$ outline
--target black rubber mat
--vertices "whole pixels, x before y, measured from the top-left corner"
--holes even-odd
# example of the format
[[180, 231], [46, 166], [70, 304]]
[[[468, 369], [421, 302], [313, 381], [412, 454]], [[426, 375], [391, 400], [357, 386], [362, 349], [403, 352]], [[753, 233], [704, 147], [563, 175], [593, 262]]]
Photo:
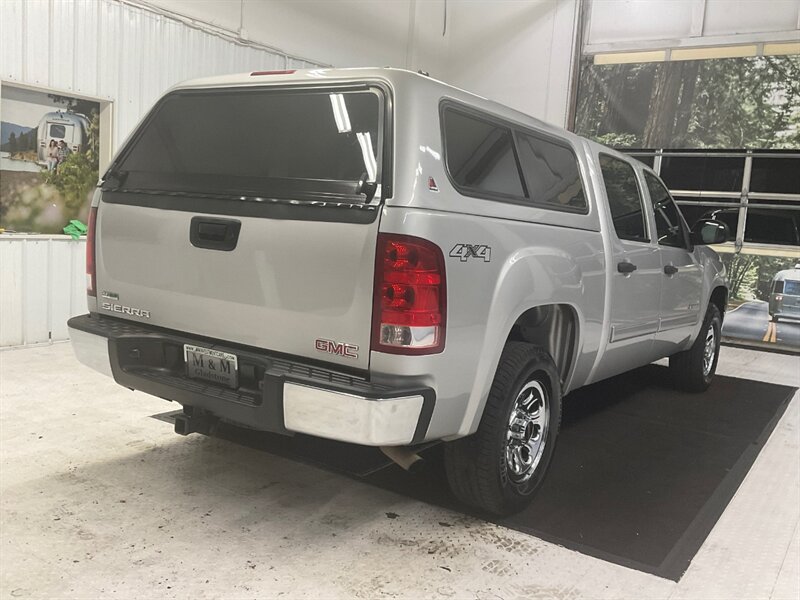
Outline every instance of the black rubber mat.
[[527, 510], [500, 520], [465, 509], [451, 496], [444, 476], [441, 445], [422, 452], [427, 464], [420, 474], [410, 474], [391, 464], [377, 450], [298, 436], [292, 439], [226, 427], [220, 430], [220, 437], [359, 477], [368, 482], [420, 500], [478, 516], [595, 557], [678, 581], [734, 494], [784, 410], [796, 388], [718, 376], [706, 394], [681, 394], [670, 385], [665, 367], [651, 366], [575, 391], [564, 400], [562, 428], [557, 449], [547, 477]]

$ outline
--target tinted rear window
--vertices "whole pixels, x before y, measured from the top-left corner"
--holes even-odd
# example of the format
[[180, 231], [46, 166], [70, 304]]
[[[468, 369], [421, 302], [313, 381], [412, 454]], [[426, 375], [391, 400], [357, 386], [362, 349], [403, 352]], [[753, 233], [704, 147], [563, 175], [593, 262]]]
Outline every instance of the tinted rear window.
[[447, 167], [456, 185], [484, 193], [520, 197], [524, 195], [513, 147], [511, 132], [508, 128], [456, 111], [449, 109], [444, 112], [444, 127]]
[[281, 197], [304, 193], [357, 195], [358, 180], [376, 181], [379, 162], [381, 96], [371, 91], [280, 91], [239, 89], [221, 92], [180, 92], [169, 96], [159, 104], [115, 170], [123, 175], [124, 188], [134, 189], [199, 192]]

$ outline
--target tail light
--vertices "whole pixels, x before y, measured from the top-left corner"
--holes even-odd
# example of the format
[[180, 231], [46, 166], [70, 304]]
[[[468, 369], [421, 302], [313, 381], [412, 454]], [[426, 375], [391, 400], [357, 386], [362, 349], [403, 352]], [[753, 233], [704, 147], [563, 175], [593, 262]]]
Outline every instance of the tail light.
[[391, 234], [379, 234], [377, 242], [373, 314], [372, 351], [412, 355], [440, 353], [444, 348], [446, 320], [446, 283], [443, 253], [440, 248], [427, 240], [415, 237]]
[[96, 296], [96, 275], [95, 252], [96, 225], [97, 213], [97, 207], [95, 206], [90, 209], [88, 222], [88, 226], [86, 248], [86, 264], [87, 286], [87, 294], [91, 296]]

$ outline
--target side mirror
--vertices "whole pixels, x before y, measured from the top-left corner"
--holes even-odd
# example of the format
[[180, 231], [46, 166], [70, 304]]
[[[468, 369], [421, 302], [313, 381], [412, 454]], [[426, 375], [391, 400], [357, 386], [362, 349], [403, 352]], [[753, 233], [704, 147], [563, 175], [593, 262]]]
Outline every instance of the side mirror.
[[730, 232], [728, 226], [723, 222], [711, 219], [701, 219], [696, 222], [692, 228], [691, 233], [692, 242], [696, 245], [711, 245], [724, 243], [730, 239]]

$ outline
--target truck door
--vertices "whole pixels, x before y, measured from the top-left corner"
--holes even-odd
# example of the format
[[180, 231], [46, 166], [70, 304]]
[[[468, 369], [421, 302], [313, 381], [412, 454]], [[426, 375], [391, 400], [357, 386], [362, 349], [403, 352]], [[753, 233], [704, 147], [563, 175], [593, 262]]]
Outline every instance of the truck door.
[[643, 198], [634, 169], [629, 162], [609, 155], [600, 154], [600, 163], [608, 204], [611, 223], [609, 234], [612, 247], [610, 285], [610, 331], [605, 352], [591, 380], [600, 380], [648, 363], [654, 360], [653, 342], [659, 323], [659, 307], [662, 279], [661, 262], [657, 246], [651, 242]]
[[688, 229], [677, 207], [663, 183], [652, 173], [645, 171], [644, 178], [653, 208], [658, 246], [661, 257], [662, 277], [659, 331], [656, 336], [656, 345], [661, 356], [671, 354], [691, 338], [698, 322], [703, 316], [701, 310], [703, 275], [703, 268], [695, 254], [690, 248]]

